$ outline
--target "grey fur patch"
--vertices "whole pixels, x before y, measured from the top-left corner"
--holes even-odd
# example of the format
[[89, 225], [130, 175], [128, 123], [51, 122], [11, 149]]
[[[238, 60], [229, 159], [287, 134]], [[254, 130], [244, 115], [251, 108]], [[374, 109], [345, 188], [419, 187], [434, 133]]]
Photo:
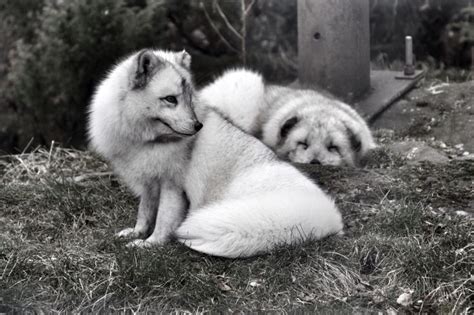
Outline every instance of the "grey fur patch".
[[284, 141], [293, 127], [297, 124], [299, 120], [298, 119], [296, 116], [293, 116], [285, 121], [285, 122], [280, 129], [280, 143]]
[[348, 135], [348, 137], [351, 147], [354, 152], [358, 153], [360, 152], [362, 148], [362, 144], [361, 140], [351, 129], [346, 126], [346, 130]]
[[191, 84], [184, 78], [182, 78], [181, 85], [182, 85], [182, 89], [184, 96], [192, 107], [193, 108], [194, 108], [194, 104], [192, 102], [193, 94], [194, 90], [192, 84]]
[[133, 85], [132, 89], [136, 90], [137, 89], [144, 89], [153, 77], [158, 71], [163, 63], [152, 51], [148, 49], [144, 49], [138, 53], [136, 63], [136, 70], [135, 75], [133, 81]]
[[190, 70], [191, 62], [191, 57], [188, 52], [187, 53], [184, 49], [181, 53], [180, 60], [180, 65], [185, 68], [185, 69]]
[[164, 135], [156, 137], [154, 140], [148, 142], [151, 144], [161, 144], [174, 143], [182, 141], [184, 138], [185, 137], [176, 134], [173, 134], [169, 135]]
[[161, 189], [158, 180], [155, 181], [149, 182], [144, 184], [144, 188], [143, 192], [140, 197], [140, 202], [138, 211], [137, 216], [137, 220], [135, 229], [139, 230], [143, 230], [144, 235], [141, 237], [146, 238], [153, 232], [155, 225], [156, 218], [160, 196]]

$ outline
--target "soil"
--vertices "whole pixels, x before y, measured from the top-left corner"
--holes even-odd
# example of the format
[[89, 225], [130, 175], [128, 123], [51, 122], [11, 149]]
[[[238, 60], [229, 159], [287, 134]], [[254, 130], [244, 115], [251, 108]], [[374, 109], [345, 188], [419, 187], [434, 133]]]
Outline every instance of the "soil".
[[416, 88], [382, 114], [372, 126], [375, 130], [380, 129], [387, 129], [393, 131], [394, 137], [400, 140], [416, 140], [424, 142], [441, 154], [451, 159], [460, 158], [472, 159], [474, 151], [474, 81], [459, 83], [442, 83], [438, 81], [423, 82], [420, 87]]

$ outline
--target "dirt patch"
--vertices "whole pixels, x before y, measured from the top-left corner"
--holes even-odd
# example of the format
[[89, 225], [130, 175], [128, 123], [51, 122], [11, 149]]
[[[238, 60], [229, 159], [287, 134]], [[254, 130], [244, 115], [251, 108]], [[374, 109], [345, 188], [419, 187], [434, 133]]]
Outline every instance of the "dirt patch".
[[437, 81], [425, 82], [418, 88], [409, 93], [404, 99], [393, 105], [379, 117], [372, 127], [376, 129], [384, 128], [394, 130], [394, 136], [401, 138], [409, 138], [426, 141], [432, 146], [445, 152], [448, 156], [453, 158], [474, 153], [474, 81], [459, 83], [441, 83]]

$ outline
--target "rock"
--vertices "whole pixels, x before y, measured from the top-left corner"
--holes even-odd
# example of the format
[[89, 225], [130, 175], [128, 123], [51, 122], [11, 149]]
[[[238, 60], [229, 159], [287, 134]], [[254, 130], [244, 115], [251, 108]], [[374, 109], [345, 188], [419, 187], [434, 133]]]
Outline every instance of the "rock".
[[457, 158], [459, 160], [474, 160], [474, 154], [470, 153], [466, 155], [465, 156], [464, 152], [462, 156]]
[[227, 292], [231, 291], [232, 289], [228, 284], [222, 281], [218, 281], [220, 282], [217, 282], [217, 287], [220, 291]]
[[390, 149], [404, 157], [410, 162], [414, 163], [422, 161], [428, 161], [434, 163], [445, 163], [449, 162], [449, 158], [443, 153], [437, 150], [423, 142], [419, 141], [403, 141], [401, 142], [396, 142], [389, 146]]
[[254, 279], [256, 280], [251, 280], [249, 283], [250, 286], [253, 287], [259, 287], [263, 284], [263, 280], [259, 279]]
[[408, 290], [400, 295], [397, 300], [397, 303], [405, 307], [407, 307], [413, 304], [412, 294], [413, 292], [412, 290]]

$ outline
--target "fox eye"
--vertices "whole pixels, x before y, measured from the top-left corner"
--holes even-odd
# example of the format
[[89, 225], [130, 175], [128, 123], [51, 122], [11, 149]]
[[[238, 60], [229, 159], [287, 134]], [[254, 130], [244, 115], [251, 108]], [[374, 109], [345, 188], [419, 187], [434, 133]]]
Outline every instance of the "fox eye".
[[306, 142], [300, 141], [296, 144], [301, 147], [305, 150], [308, 148], [308, 144]]
[[171, 95], [161, 98], [163, 100], [171, 104], [176, 105], [178, 102], [176, 97]]
[[335, 144], [330, 143], [327, 147], [328, 151], [332, 152], [336, 152], [339, 153], [339, 147], [334, 145]]

